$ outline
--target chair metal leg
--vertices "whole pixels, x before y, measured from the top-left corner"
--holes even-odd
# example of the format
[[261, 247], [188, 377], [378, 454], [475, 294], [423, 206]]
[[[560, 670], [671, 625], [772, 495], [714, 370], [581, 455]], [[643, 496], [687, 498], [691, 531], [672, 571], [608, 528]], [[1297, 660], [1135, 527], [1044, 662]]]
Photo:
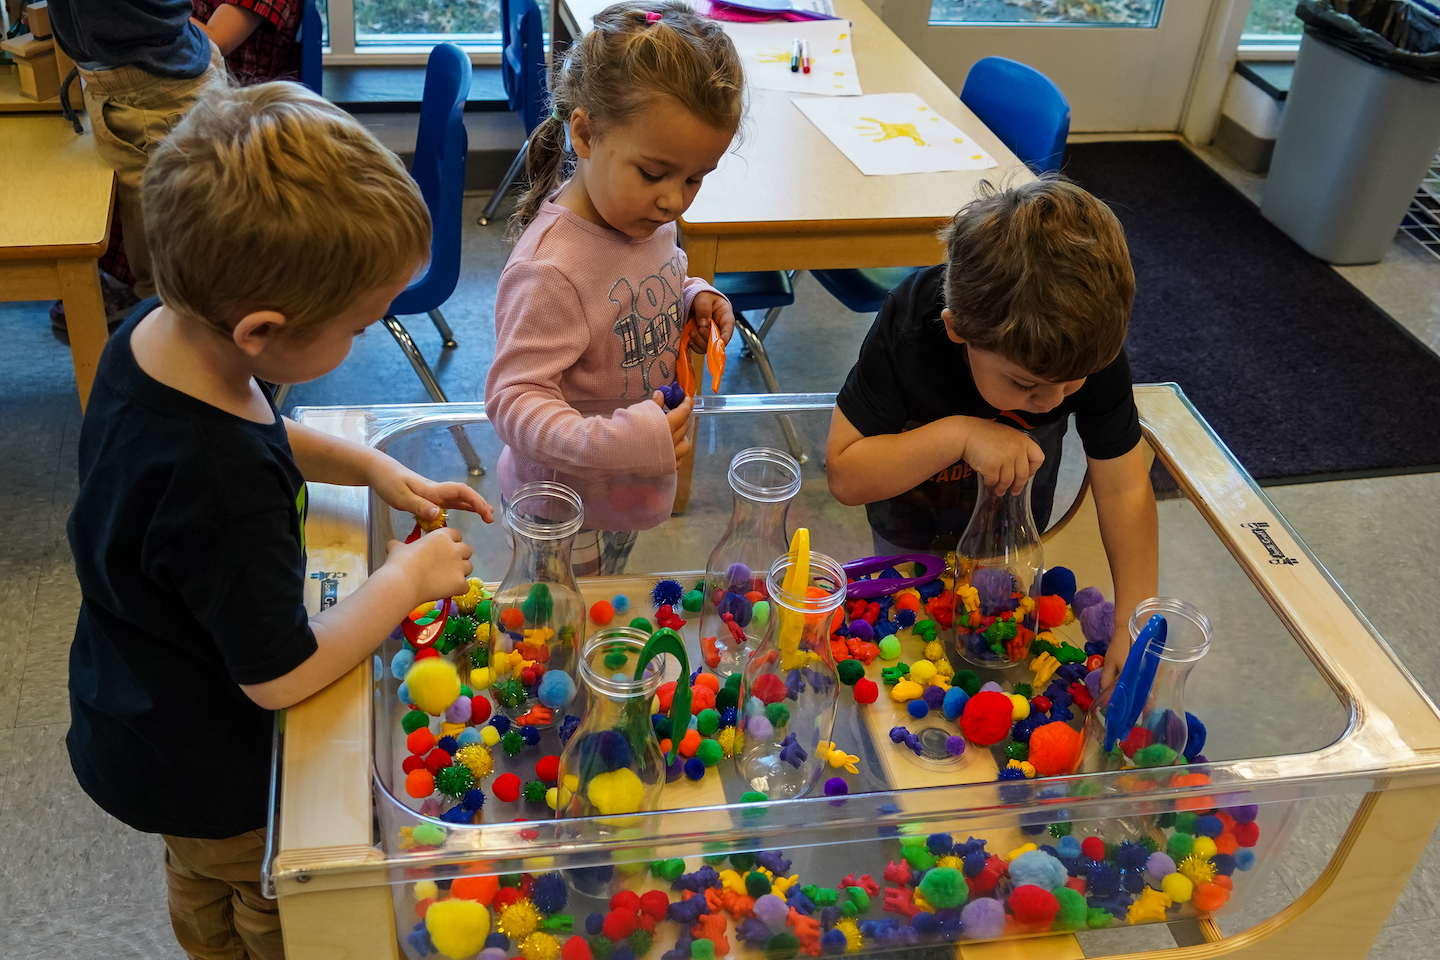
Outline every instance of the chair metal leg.
[[482, 226], [490, 223], [510, 187], [519, 176], [525, 165], [528, 153], [528, 138], [518, 152], [516, 156], [479, 217], [478, 222]]
[[[394, 316], [385, 316], [382, 322], [411, 363], [414, 370], [434, 402], [449, 402], [436, 377], [403, 324]], [[484, 475], [484, 469], [462, 426], [454, 425], [449, 429], [472, 477]]]
[[[778, 382], [764, 346], [759, 336], [743, 314], [736, 313], [736, 326], [747, 346], [751, 351], [759, 367], [762, 378], [769, 392], [773, 394], [780, 393]], [[793, 454], [799, 463], [806, 463], [809, 459], [791, 419], [788, 414], [777, 414], [777, 419]]]
[[288, 396], [288, 394], [292, 388], [292, 384], [275, 384], [274, 400], [274, 404], [277, 410], [283, 408], [284, 403]]
[[478, 456], [466, 433], [463, 425], [457, 424], [448, 428], [466, 464], [469, 475], [474, 476], [484, 476], [486, 472]]
[[[783, 310], [784, 306], [777, 306], [771, 308], [767, 311], [759, 329], [755, 331], [756, 340], [763, 341]], [[740, 356], [744, 359], [754, 359], [755, 355], [747, 339], [741, 349]]]
[[451, 328], [438, 308], [428, 311], [428, 315], [434, 324], [442, 339], [442, 347], [448, 349], [456, 347], [457, 343]]

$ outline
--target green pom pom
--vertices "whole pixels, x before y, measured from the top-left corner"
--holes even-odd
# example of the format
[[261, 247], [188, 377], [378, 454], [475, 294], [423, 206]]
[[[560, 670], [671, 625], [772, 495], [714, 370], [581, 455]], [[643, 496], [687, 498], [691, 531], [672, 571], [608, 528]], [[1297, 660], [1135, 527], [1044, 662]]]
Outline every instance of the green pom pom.
[[512, 728], [501, 737], [500, 744], [506, 755], [510, 757], [516, 756], [524, 749], [525, 745], [523, 737], [517, 730]]
[[553, 602], [548, 584], [543, 583], [536, 583], [531, 586], [526, 598], [521, 605], [521, 611], [527, 622], [534, 624], [545, 623], [551, 619], [553, 612]]
[[1190, 833], [1177, 832], [1169, 837], [1166, 846], [1166, 853], [1177, 862], [1189, 856], [1193, 850], [1194, 838]]
[[1006, 745], [1005, 750], [1006, 757], [1010, 760], [1023, 761], [1028, 760], [1028, 743], [1012, 742]]
[[752, 871], [746, 875], [744, 880], [747, 893], [751, 898], [757, 898], [771, 892], [771, 882], [764, 874], [758, 871]]
[[1022, 682], [1014, 684], [1013, 693], [1029, 699], [1033, 696], [1033, 690], [1031, 684]]
[[462, 764], [442, 768], [436, 776], [435, 781], [437, 790], [443, 794], [454, 799], [458, 799], [464, 796], [466, 792], [474, 786], [474, 777], [470, 770]]
[[615, 946], [610, 939], [602, 935], [597, 935], [592, 937], [588, 937], [587, 941], [590, 946], [593, 960], [608, 960]]
[[745, 803], [752, 803], [767, 801], [767, 796], [761, 792], [752, 790], [743, 792], [740, 798], [740, 802]]
[[500, 887], [508, 887], [519, 888], [523, 881], [523, 874], [509, 874], [501, 875], [498, 880]]
[[[1052, 823], [1049, 827], [1049, 832], [1051, 836], [1058, 839], [1072, 834], [1073, 830], [1073, 825], [1069, 822]], [[1153, 848], [1150, 852], [1154, 852]]]
[[715, 740], [707, 739], [702, 741], [697, 750], [696, 755], [704, 764], [707, 768], [712, 767], [723, 758], [723, 750], [720, 744]]
[[715, 694], [715, 710], [720, 711], [732, 708], [738, 708], [738, 691], [725, 686]]
[[[714, 960], [715, 954], [715, 947], [714, 942], [706, 938], [700, 938], [691, 942], [690, 947], [690, 955], [693, 960]], [[637, 956], [643, 956], [638, 953]]]
[[968, 887], [960, 871], [952, 868], [937, 867], [927, 871], [920, 881], [919, 890], [931, 905], [940, 909], [948, 909], [961, 906], [968, 897]]
[[1087, 911], [1086, 918], [1086, 926], [1090, 929], [1102, 929], [1107, 927], [1113, 922], [1114, 918], [1110, 912], [1101, 908], [1091, 908]]
[[478, 627], [478, 623], [474, 618], [464, 615], [448, 618], [445, 630], [445, 634], [454, 638], [458, 644], [467, 643], [474, 640]]
[[490, 659], [490, 651], [488, 647], [477, 647], [471, 651], [470, 660], [472, 669], [480, 669], [488, 666]]
[[705, 737], [711, 736], [718, 730], [720, 717], [716, 709], [706, 707], [697, 716], [697, 729], [700, 734]]
[[725, 682], [722, 689], [734, 691], [737, 695], [742, 686], [743, 675], [739, 673], [735, 673], [726, 678]]
[[1159, 850], [1159, 843], [1151, 836], [1147, 834], [1140, 837], [1135, 841], [1141, 846], [1145, 848], [1148, 852], [1153, 854]]
[[618, 670], [626, 664], [628, 657], [625, 651], [620, 649], [613, 649], [606, 653], [604, 659], [604, 666], [610, 670]]
[[560, 628], [558, 635], [561, 643], [568, 645], [574, 643], [576, 631], [573, 624], [568, 624]]
[[491, 599], [484, 599], [476, 606], [475, 617], [479, 623], [487, 623], [491, 621], [493, 604]]
[[1176, 814], [1172, 812], [1161, 813], [1157, 818], [1157, 825], [1163, 829], [1168, 829], [1174, 827], [1176, 822]]
[[632, 951], [636, 957], [643, 957], [648, 954], [653, 944], [653, 936], [643, 929], [637, 929], [627, 939]]
[[493, 687], [495, 697], [501, 706], [512, 708], [520, 707], [526, 701], [526, 695], [522, 682], [511, 676]]
[[1075, 890], [1067, 886], [1062, 886], [1051, 892], [1057, 900], [1059, 907], [1051, 929], [1057, 931], [1064, 930], [1068, 931], [1083, 929], [1087, 922], [1088, 907], [1085, 897]]
[[965, 691], [967, 695], [972, 697], [981, 690], [982, 682], [973, 670], [965, 669], [956, 672], [952, 680], [952, 685], [958, 686]]
[[[700, 590], [693, 590], [686, 593], [682, 599], [682, 608], [687, 612], [698, 612], [703, 607], [704, 595]], [[637, 951], [637, 956], [642, 956], [644, 955]]]
[[768, 601], [762, 600], [757, 602], [753, 605], [752, 612], [752, 623], [757, 626], [763, 626], [767, 624], [770, 616], [770, 606]]
[[651, 635], [654, 631], [654, 627], [646, 618], [640, 617], [636, 617], [630, 621], [629, 626], [642, 631]]
[[766, 704], [765, 711], [766, 717], [773, 727], [778, 729], [788, 724], [790, 717], [789, 708], [782, 702]]
[[863, 663], [855, 659], [848, 659], [840, 662], [837, 668], [838, 677], [842, 683], [853, 686], [860, 679], [865, 676], [865, 668]]
[[787, 931], [778, 933], [766, 940], [762, 950], [765, 960], [791, 960], [798, 956], [801, 944], [799, 938], [794, 934]]
[[882, 660], [893, 660], [899, 657], [901, 653], [901, 647], [900, 642], [896, 636], [892, 635], [884, 638], [878, 643], [879, 655]]
[[658, 739], [670, 738], [672, 731], [672, 726], [669, 717], [662, 714], [655, 714], [652, 719], [652, 725]]
[[727, 859], [729, 855], [722, 853], [717, 854], [707, 854], [701, 858], [704, 863], [713, 867], [720, 867]]
[[1174, 827], [1177, 831], [1189, 834], [1193, 834], [1194, 830], [1194, 826], [1198, 816], [1195, 812], [1189, 811], [1175, 814]]
[[1178, 755], [1177, 751], [1163, 743], [1153, 743], [1136, 751], [1133, 758], [1136, 767], [1159, 767], [1171, 765]]
[[739, 873], [744, 874], [753, 869], [757, 861], [757, 854], [750, 852], [737, 852], [730, 855], [730, 861], [731, 867]]
[[538, 803], [544, 800], [546, 795], [547, 789], [544, 783], [538, 780], [532, 780], [525, 783], [522, 789], [524, 798], [527, 802], [534, 803]]
[[402, 719], [402, 728], [407, 735], [422, 727], [428, 727], [430, 718], [424, 711], [416, 710], [412, 710], [406, 714]]

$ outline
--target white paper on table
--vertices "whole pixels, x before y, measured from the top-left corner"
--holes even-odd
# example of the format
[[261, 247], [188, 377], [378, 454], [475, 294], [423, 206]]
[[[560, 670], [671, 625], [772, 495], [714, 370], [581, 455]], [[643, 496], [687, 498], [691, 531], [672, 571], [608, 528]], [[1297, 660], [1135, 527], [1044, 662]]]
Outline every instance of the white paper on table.
[[831, 0], [790, 0], [793, 9], [822, 14], [826, 16], [834, 16], [834, 10]]
[[[725, 22], [721, 25], [735, 44], [744, 65], [746, 82], [751, 86], [779, 91], [832, 96], [860, 96], [862, 92], [851, 44], [851, 25], [849, 20], [821, 20], [815, 21], [768, 23], [745, 23]], [[812, 63], [812, 73], [790, 71], [792, 40], [808, 41]]]
[[791, 100], [839, 150], [866, 175], [925, 173], [994, 168], [998, 163], [971, 138], [931, 108], [914, 93], [889, 93], [839, 99], [804, 98]]

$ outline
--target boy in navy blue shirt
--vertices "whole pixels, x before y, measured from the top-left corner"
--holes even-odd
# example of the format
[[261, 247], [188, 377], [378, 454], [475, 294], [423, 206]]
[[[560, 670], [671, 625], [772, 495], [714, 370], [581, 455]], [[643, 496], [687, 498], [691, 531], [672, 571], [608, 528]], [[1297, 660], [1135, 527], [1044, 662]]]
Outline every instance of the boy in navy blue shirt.
[[302, 382], [321, 376], [343, 361], [354, 337], [379, 318], [428, 258], [431, 226], [424, 202], [400, 162], [349, 116], [296, 84], [274, 83], [238, 90], [212, 88], [153, 155], [144, 178], [144, 205], [159, 292], [120, 327], [103, 354], [80, 438], [80, 490], [68, 529], [83, 598], [70, 658], [71, 727], [66, 741], [77, 779], [100, 807], [138, 830], [164, 835], [171, 924], [191, 957], [283, 958], [276, 904], [260, 896], [273, 713], [317, 692], [368, 656], [411, 608], [428, 599], [464, 593], [471, 552], [453, 529], [439, 529], [408, 545], [394, 545], [386, 561], [351, 596], [311, 618], [304, 609], [306, 480], [371, 487], [395, 508], [433, 519], [441, 507], [474, 510], [490, 521], [491, 508], [463, 483], [433, 483], [369, 447], [323, 434], [280, 417], [262, 382]]

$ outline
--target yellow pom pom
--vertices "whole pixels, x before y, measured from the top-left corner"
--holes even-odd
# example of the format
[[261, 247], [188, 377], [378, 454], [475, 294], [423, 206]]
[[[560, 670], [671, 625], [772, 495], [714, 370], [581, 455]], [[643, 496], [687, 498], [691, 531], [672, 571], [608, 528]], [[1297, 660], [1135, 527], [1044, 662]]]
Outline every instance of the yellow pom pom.
[[834, 929], [838, 930], [845, 936], [846, 942], [845, 952], [850, 955], [860, 952], [863, 947], [863, 937], [855, 920], [846, 917], [837, 922]]
[[451, 898], [433, 903], [424, 917], [426, 929], [436, 950], [453, 960], [462, 960], [477, 953], [483, 948], [490, 929], [490, 920], [488, 908], [476, 901], [457, 898]]
[[474, 613], [479, 603], [484, 597], [484, 590], [482, 581], [478, 578], [471, 577], [467, 582], [469, 588], [466, 593], [451, 598], [462, 613], [468, 616]]
[[481, 728], [481, 735], [482, 743], [489, 747], [493, 747], [500, 741], [501, 736], [496, 728], [493, 725], [487, 724]]
[[927, 659], [916, 661], [910, 668], [910, 676], [913, 681], [923, 685], [937, 675], [938, 669], [934, 663]]
[[413, 889], [413, 893], [414, 899], [418, 902], [427, 899], [434, 900], [438, 895], [438, 886], [434, 881], [426, 880], [415, 882]]
[[735, 751], [735, 744], [737, 728], [733, 727], [726, 727], [717, 734], [715, 738], [722, 748], [722, 758], [729, 758], [733, 756]]
[[1011, 694], [1010, 698], [1012, 701], [1012, 719], [1017, 721], [1026, 719], [1030, 713], [1030, 703], [1026, 698], [1018, 694]]
[[[1177, 866], [1177, 870], [1195, 885], [1207, 883], [1214, 879], [1216, 872], [1215, 868], [1209, 859], [1193, 854], [1184, 858]], [[1199, 846], [1199, 838], [1196, 838], [1195, 848]]]
[[475, 691], [487, 689], [493, 684], [495, 676], [493, 671], [490, 667], [472, 669], [469, 676], [469, 684]]
[[923, 651], [923, 655], [926, 659], [938, 664], [946, 658], [945, 652], [943, 644], [938, 641], [930, 641], [926, 643]]
[[588, 787], [589, 800], [599, 814], [606, 815], [634, 813], [641, 811], [645, 798], [645, 785], [632, 769], [623, 767], [616, 770], [600, 774], [592, 778]]
[[473, 743], [459, 749], [454, 756], [454, 760], [469, 769], [474, 778], [478, 781], [489, 775], [493, 770], [493, 756], [487, 746]]
[[497, 921], [497, 929], [513, 941], [522, 939], [528, 936], [538, 928], [541, 920], [538, 910], [529, 899], [523, 898], [514, 902], [502, 910]]
[[940, 660], [937, 666], [938, 676], [948, 679], [954, 676], [954, 666], [947, 660]]
[[488, 623], [482, 623], [477, 626], [476, 635], [477, 642], [482, 644], [486, 643], [491, 639], [492, 633], [492, 626]]
[[554, 936], [543, 933], [533, 933], [522, 940], [519, 945], [520, 955], [526, 960], [557, 960], [560, 954], [560, 943]]
[[1205, 836], [1196, 837], [1192, 846], [1192, 852], [1194, 856], [1207, 860], [1215, 856], [1218, 851], [1217, 845], [1212, 838]]
[[1162, 891], [1171, 898], [1174, 903], [1183, 903], [1189, 901], [1192, 897], [1194, 886], [1191, 880], [1177, 871], [1164, 877], [1161, 884]]
[[442, 657], [430, 657], [416, 662], [406, 674], [404, 681], [408, 689], [411, 701], [420, 709], [431, 715], [439, 716], [460, 697], [461, 683], [455, 665]]

